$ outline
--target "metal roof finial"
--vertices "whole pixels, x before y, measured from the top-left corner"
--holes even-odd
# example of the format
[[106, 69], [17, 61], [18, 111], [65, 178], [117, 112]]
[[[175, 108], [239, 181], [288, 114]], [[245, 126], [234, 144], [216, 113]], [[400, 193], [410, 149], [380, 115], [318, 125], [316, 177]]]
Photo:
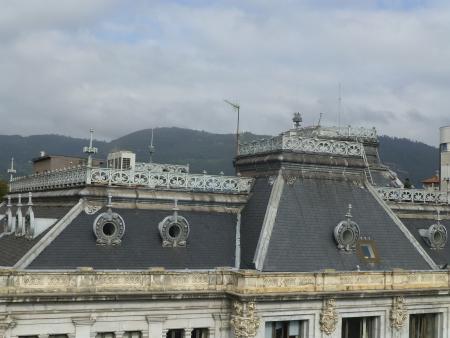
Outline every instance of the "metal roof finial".
[[10, 181], [11, 183], [13, 179], [13, 175], [17, 172], [14, 168], [14, 159], [12, 156], [11, 161], [11, 167], [7, 170], [7, 173], [11, 174], [10, 175]]
[[294, 128], [297, 129], [299, 129], [300, 125], [302, 122], [302, 117], [300, 113], [299, 112], [295, 112], [297, 113], [294, 113], [293, 118], [292, 120], [294, 124]]
[[155, 151], [154, 142], [154, 130], [152, 127], [151, 132], [151, 141], [149, 146], [148, 147], [150, 155], [150, 159], [149, 163], [152, 163], [153, 161], [153, 155]]
[[90, 131], [90, 138], [89, 145], [88, 147], [84, 147], [83, 150], [84, 153], [88, 154], [88, 167], [91, 167], [92, 165], [92, 155], [97, 153], [98, 151], [99, 150], [95, 147], [93, 147], [93, 139], [94, 129], [91, 128]]
[[348, 210], [346, 215], [345, 215], [349, 221], [352, 217], [353, 217], [351, 213], [352, 208], [352, 204], [348, 204]]
[[112, 195], [110, 192], [108, 195], [108, 202], [107, 207], [111, 208], [112, 206]]
[[173, 211], [174, 211], [173, 216], [175, 220], [175, 222], [178, 218], [178, 210], [179, 212], [178, 203], [178, 199], [175, 198], [174, 200], [174, 204]]
[[437, 222], [439, 225], [442, 219], [440, 215], [440, 211], [441, 210], [437, 209]]

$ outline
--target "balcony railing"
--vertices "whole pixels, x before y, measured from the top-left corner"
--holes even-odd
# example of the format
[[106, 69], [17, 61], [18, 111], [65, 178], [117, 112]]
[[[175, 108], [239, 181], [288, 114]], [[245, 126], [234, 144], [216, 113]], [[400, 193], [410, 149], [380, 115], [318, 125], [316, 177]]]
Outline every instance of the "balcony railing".
[[310, 138], [298, 136], [295, 132], [291, 134], [289, 132], [269, 139], [262, 139], [247, 143], [240, 144], [239, 155], [250, 155], [271, 152], [279, 150], [290, 150], [295, 152], [318, 153], [345, 156], [350, 156], [363, 157], [363, 145], [358, 142], [314, 138]]
[[405, 189], [399, 188], [377, 187], [376, 189], [378, 193], [385, 201], [398, 202], [420, 203], [425, 204], [425, 203], [432, 204], [449, 204], [447, 193], [438, 191], [427, 190], [421, 189]]
[[10, 192], [17, 192], [42, 191], [48, 190], [63, 189], [80, 186], [89, 185], [100, 185], [123, 186], [144, 187], [154, 189], [162, 189], [234, 193], [249, 193], [253, 180], [248, 178], [233, 176], [196, 174], [169, 172], [156, 172], [140, 170], [120, 170], [108, 168], [89, 168], [84, 166], [52, 171], [46, 173], [14, 178], [10, 183]]

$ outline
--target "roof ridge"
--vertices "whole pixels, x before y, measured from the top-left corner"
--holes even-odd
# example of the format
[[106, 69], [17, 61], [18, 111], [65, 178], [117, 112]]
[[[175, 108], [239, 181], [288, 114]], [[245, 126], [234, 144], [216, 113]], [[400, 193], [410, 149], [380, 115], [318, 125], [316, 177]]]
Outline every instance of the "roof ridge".
[[14, 266], [14, 268], [19, 269], [24, 269], [34, 261], [34, 259], [38, 257], [40, 253], [42, 253], [46, 247], [52, 243], [55, 238], [57, 238], [66, 227], [83, 211], [84, 199], [80, 199], [78, 203], [74, 205], [70, 211], [69, 211], [58, 221], [56, 223], [49, 232], [24, 255]]

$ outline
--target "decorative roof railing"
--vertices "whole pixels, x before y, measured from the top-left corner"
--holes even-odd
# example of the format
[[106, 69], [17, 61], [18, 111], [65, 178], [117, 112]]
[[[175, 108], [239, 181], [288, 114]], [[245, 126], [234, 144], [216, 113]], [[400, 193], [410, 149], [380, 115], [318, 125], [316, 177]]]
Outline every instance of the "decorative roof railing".
[[245, 193], [250, 191], [252, 182], [252, 178], [246, 178], [234, 176], [177, 173], [163, 172], [155, 173], [147, 171], [127, 170], [128, 171], [102, 168], [91, 168], [89, 180], [91, 184], [102, 184], [132, 186], [142, 186], [150, 188], [173, 189], [195, 190], [206, 191], [222, 192]]
[[427, 190], [423, 189], [408, 189], [398, 188], [380, 187], [376, 187], [376, 190], [383, 200], [387, 201], [398, 202], [420, 203], [439, 204], [449, 204], [447, 193], [438, 191]]
[[358, 142], [313, 138], [309, 138], [298, 136], [295, 132], [289, 133], [290, 132], [271, 138], [258, 140], [248, 143], [240, 144], [239, 151], [239, 155], [250, 155], [275, 151], [278, 150], [289, 150], [297, 152], [318, 153], [346, 156], [350, 156], [363, 157], [363, 145]]
[[189, 165], [180, 165], [170, 164], [156, 163], [152, 163], [136, 162], [135, 165], [135, 170], [141, 171], [158, 172], [182, 173], [189, 173]]
[[163, 172], [156, 172], [137, 170], [120, 170], [108, 168], [91, 168], [83, 166], [53, 171], [46, 173], [13, 178], [10, 184], [10, 192], [23, 192], [62, 189], [79, 186], [88, 185], [139, 186], [154, 189], [170, 189], [196, 191], [221, 192], [230, 193], [249, 193], [253, 180], [249, 178], [233, 176], [198, 174]]
[[317, 128], [318, 136], [331, 137], [345, 137], [359, 139], [368, 139], [376, 141], [377, 139], [377, 132], [375, 128], [354, 127], [350, 126], [345, 126], [339, 127], [335, 126], [331, 127], [323, 127], [321, 126]]
[[26, 176], [13, 178], [10, 183], [10, 192], [21, 192], [38, 191], [60, 189], [85, 185], [87, 176], [87, 167], [83, 166], [74, 167], [65, 169], [58, 169], [48, 172]]

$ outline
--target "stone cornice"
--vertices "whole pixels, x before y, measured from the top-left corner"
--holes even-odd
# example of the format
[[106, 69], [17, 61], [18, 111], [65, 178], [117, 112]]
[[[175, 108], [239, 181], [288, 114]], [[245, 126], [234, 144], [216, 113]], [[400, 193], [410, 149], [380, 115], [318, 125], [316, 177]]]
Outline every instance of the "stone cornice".
[[449, 271], [410, 271], [398, 270], [386, 272], [342, 272], [328, 271], [316, 273], [261, 273], [251, 270], [234, 271], [223, 269], [211, 271], [186, 271], [180, 272], [159, 270], [106, 272], [102, 271], [78, 271], [56, 272], [19, 271], [11, 270], [0, 270], [0, 298], [10, 297], [23, 298], [34, 296], [61, 297], [70, 295], [81, 296], [92, 295], [100, 297], [109, 296], [118, 296], [181, 295], [195, 294], [204, 297], [210, 294], [231, 294], [239, 296], [269, 297], [271, 295], [297, 296], [302, 295], [321, 295], [331, 293], [341, 294], [362, 293], [378, 293], [395, 292], [402, 293], [420, 291], [449, 291]]

